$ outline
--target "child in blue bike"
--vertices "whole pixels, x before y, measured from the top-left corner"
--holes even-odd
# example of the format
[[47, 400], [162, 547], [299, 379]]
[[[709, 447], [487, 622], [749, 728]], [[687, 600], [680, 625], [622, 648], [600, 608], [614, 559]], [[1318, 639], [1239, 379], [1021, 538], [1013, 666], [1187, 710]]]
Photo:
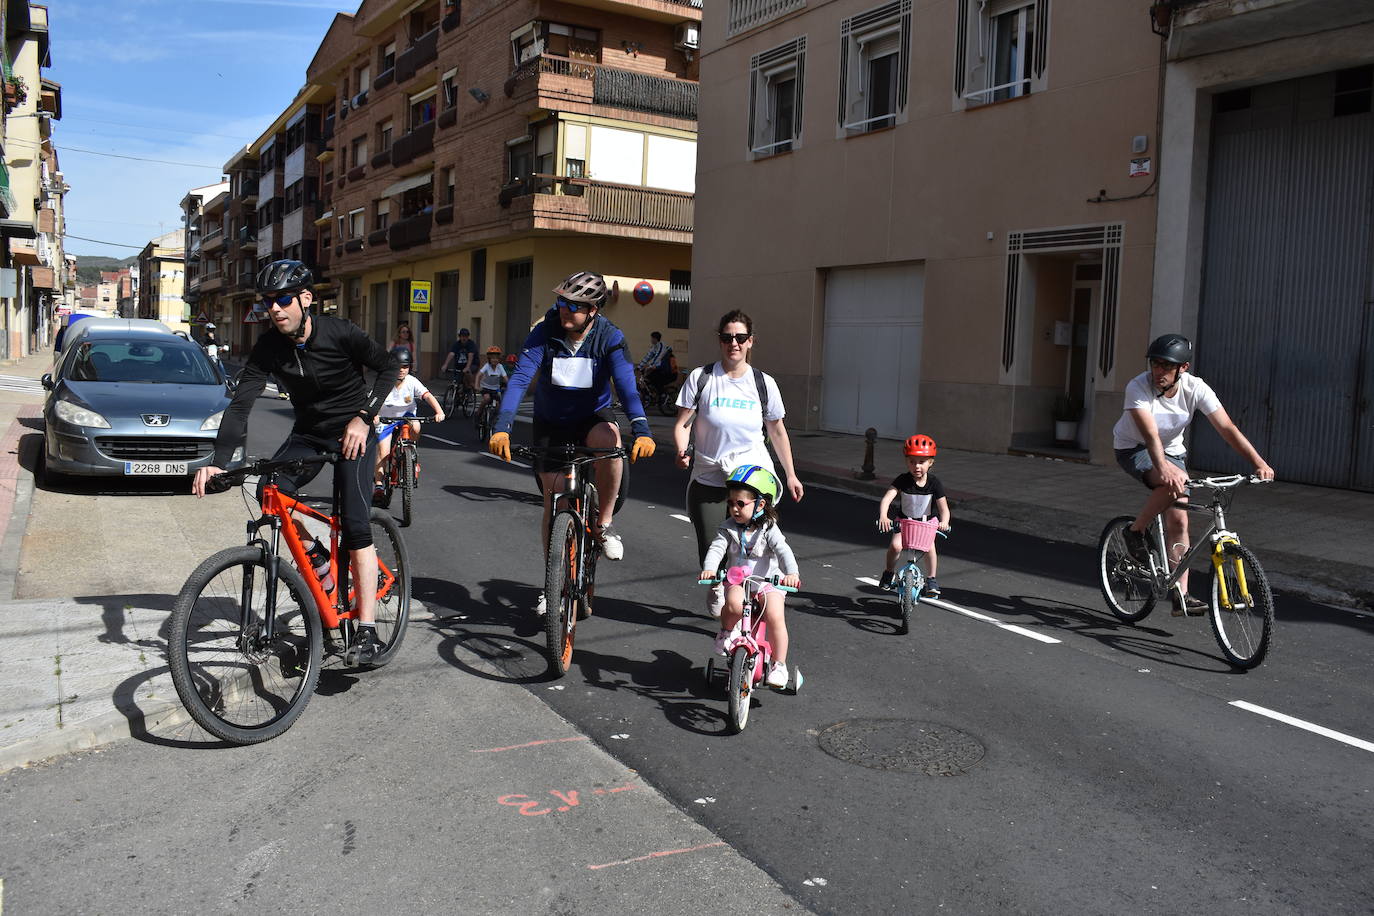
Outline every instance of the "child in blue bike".
[[[716, 579], [721, 568], [746, 567], [752, 576], [769, 577], [781, 574], [780, 584], [793, 588], [800, 585], [798, 565], [779, 527], [776, 503], [782, 487], [772, 471], [757, 465], [744, 465], [733, 470], [726, 479], [727, 513], [706, 553], [701, 579]], [[784, 593], [770, 585], [761, 587], [769, 641], [773, 649], [773, 662], [765, 676], [769, 687], [786, 688], [788, 681], [787, 657], [788, 639], [784, 616]], [[743, 617], [744, 586], [726, 584], [724, 605], [720, 619], [722, 628], [715, 638], [715, 650], [722, 654], [728, 636]]]
[[[908, 472], [895, 478], [880, 502], [877, 524], [881, 532], [892, 531], [892, 538], [886, 551], [885, 566], [879, 585], [885, 589], [892, 587], [896, 564], [902, 549], [900, 526], [895, 526], [889, 516], [889, 510], [893, 502], [899, 498], [898, 517], [913, 519], [938, 518], [940, 531], [950, 531], [950, 512], [943, 488], [938, 479], [930, 472], [937, 453], [936, 442], [928, 436], [919, 434], [908, 438], [903, 446]], [[937, 553], [933, 544], [927, 553], [928, 571], [922, 597], [939, 597], [940, 591], [937, 581]]]

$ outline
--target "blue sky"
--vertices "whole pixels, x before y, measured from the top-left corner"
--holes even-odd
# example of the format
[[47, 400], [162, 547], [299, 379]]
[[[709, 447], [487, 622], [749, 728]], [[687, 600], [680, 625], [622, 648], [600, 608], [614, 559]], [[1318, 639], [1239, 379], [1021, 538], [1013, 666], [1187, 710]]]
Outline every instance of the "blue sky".
[[[179, 201], [189, 189], [218, 182], [223, 164], [239, 149], [255, 139], [290, 102], [305, 82], [305, 69], [337, 11], [355, 12], [357, 5], [326, 0], [49, 0], [52, 67], [43, 74], [63, 85], [63, 118], [52, 124], [61, 167], [71, 190], [67, 197], [67, 251], [76, 254], [128, 257], [157, 235], [180, 227]], [[77, 150], [159, 160], [151, 162], [97, 155]], [[80, 240], [72, 236], [124, 244], [116, 246]]]

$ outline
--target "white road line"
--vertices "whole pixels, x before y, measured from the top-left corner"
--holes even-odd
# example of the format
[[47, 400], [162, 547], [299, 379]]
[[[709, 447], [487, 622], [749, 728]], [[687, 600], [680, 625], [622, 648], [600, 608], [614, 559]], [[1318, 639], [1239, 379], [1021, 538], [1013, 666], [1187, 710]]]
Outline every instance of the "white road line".
[[1374, 752], [1374, 742], [1367, 741], [1272, 710], [1241, 700], [1235, 700], [1228, 704], [1296, 727], [1369, 752]]
[[857, 581], [876, 587], [881, 587], [879, 580], [871, 577], [856, 577]]
[[934, 598], [922, 598], [920, 601], [982, 621], [990, 623], [1000, 628], [1035, 640], [1047, 644], [1060, 644], [1062, 640], [1025, 628], [1004, 622], [996, 618], [966, 609], [946, 600]]
[[676, 519], [686, 522], [690, 523], [691, 519], [685, 515], [673, 513], [669, 517]]
[[425, 438], [431, 439], [442, 443], [461, 447], [462, 443], [440, 437], [430, 434], [423, 434]]

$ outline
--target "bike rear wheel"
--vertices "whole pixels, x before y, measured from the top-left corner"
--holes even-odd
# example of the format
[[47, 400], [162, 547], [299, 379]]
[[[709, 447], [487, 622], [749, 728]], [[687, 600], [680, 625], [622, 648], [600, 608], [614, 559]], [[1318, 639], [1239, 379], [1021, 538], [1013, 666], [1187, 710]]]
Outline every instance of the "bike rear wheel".
[[263, 632], [267, 600], [267, 561], [261, 548], [246, 546], [222, 550], [201, 563], [182, 587], [171, 612], [168, 645], [169, 666], [177, 693], [192, 718], [210, 734], [232, 744], [246, 745], [268, 740], [285, 732], [303, 712], [318, 682], [322, 653], [322, 625], [300, 573], [286, 563], [279, 564], [271, 640]]
[[474, 389], [464, 387], [460, 397], [462, 413], [464, 417], [472, 417], [475, 408], [476, 398], [476, 393]]
[[730, 662], [728, 686], [729, 720], [731, 732], [737, 734], [743, 731], [748, 721], [752, 697], [755, 661], [746, 648], [741, 646], [734, 650]]
[[923, 584], [921, 574], [909, 566], [899, 574], [898, 588], [901, 613], [901, 620], [899, 630], [899, 634], [908, 634], [910, 626], [910, 620], [919, 602], [919, 593]]
[[1213, 632], [1224, 655], [1233, 666], [1246, 671], [1263, 661], [1271, 644], [1274, 621], [1273, 597], [1267, 578], [1254, 555], [1239, 543], [1225, 543], [1220, 570], [1214, 568], [1210, 614]]
[[1135, 623], [1145, 618], [1152, 610], [1156, 600], [1154, 592], [1153, 576], [1132, 556], [1126, 545], [1125, 533], [1134, 519], [1128, 516], [1120, 516], [1107, 523], [1100, 538], [1098, 556], [1100, 588], [1108, 607], [1117, 618], [1127, 623]]
[[412, 508], [413, 492], [416, 482], [416, 475], [415, 471], [416, 457], [414, 450], [410, 448], [401, 449], [400, 460], [400, 486], [402, 494], [402, 510], [401, 527], [410, 527], [412, 520]]
[[445, 414], [452, 414], [455, 405], [458, 393], [458, 386], [454, 384], [450, 384], [444, 393], [441, 405]]
[[574, 512], [558, 512], [553, 521], [546, 568], [545, 598], [546, 606], [545, 626], [548, 657], [552, 674], [556, 677], [564, 676], [570, 665], [578, 615], [578, 598], [577, 591], [579, 568], [583, 554], [579, 539], [580, 521]]

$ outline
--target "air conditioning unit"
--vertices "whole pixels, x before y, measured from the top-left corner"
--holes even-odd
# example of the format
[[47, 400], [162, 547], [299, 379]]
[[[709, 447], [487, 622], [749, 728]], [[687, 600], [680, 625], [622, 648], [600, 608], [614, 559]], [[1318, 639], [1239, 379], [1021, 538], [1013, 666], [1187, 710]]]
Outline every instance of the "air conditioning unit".
[[696, 51], [699, 46], [699, 24], [691, 22], [685, 22], [677, 25], [675, 29], [674, 46], [678, 49], [686, 51]]

